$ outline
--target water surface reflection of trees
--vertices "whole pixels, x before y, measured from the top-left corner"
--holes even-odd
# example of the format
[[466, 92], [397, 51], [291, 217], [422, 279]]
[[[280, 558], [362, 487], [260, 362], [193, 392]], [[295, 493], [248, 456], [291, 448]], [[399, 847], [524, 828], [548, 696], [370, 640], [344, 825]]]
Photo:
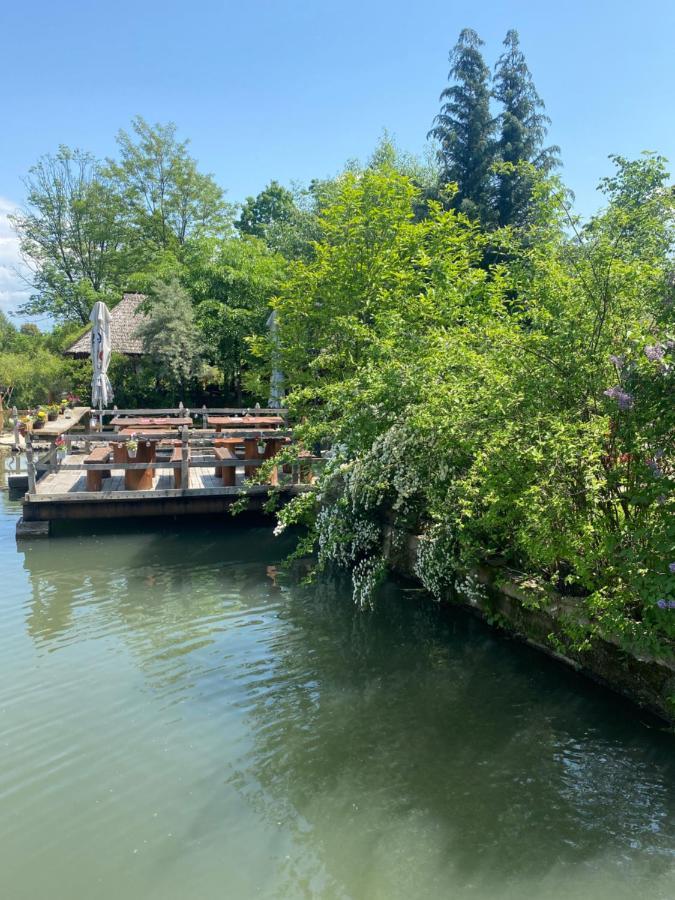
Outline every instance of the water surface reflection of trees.
[[[223, 759], [222, 775], [267, 822], [279, 822], [295, 848], [279, 865], [278, 896], [446, 897], [451, 886], [471, 896], [516, 896], [521, 885], [542, 884], [610, 870], [633, 897], [641, 876], [667, 880], [673, 842], [675, 759], [672, 737], [642, 725], [619, 700], [459, 612], [446, 614], [417, 594], [389, 586], [373, 611], [360, 612], [352, 606], [347, 585], [327, 578], [305, 587], [278, 575], [275, 564], [287, 551], [265, 531], [181, 530], [35, 542], [26, 546], [24, 564], [33, 587], [27, 629], [37, 646], [55, 650], [68, 642], [115, 633], [130, 650], [157, 696], [180, 700], [227, 727], [233, 704], [244, 712], [248, 737], [241, 757]], [[215, 789], [192, 829], [217, 819], [221, 794]]]
[[373, 612], [362, 614], [349, 603], [347, 590], [326, 580], [309, 588], [288, 590], [281, 614], [285, 626], [269, 644], [275, 664], [262, 693], [258, 683], [251, 716], [256, 745], [235, 777], [244, 791], [258, 783], [256, 801], [295, 830], [300, 852], [287, 862], [287, 887], [307, 880], [306, 859], [319, 857], [313, 878], [358, 898], [386, 871], [385, 896], [446, 896], [450, 885], [472, 885], [482, 897], [491, 891], [545, 880], [551, 872], [592, 876], [595, 867], [605, 865], [621, 880], [643, 875], [648, 871], [669, 880], [675, 806], [675, 755], [672, 737], [644, 726], [626, 710], [621, 700], [565, 671], [528, 648], [504, 640], [462, 613], [444, 615], [436, 606], [391, 587]]

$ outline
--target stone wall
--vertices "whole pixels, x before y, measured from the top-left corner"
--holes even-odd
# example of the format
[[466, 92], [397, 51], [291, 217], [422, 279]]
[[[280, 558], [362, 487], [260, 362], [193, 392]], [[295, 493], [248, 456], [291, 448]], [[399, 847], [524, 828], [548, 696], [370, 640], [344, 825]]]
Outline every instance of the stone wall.
[[[580, 652], [573, 649], [563, 630], [565, 620], [579, 620], [579, 603], [572, 598], [562, 596], [527, 577], [503, 567], [486, 564], [470, 572], [459, 574], [454, 587], [443, 600], [467, 608], [491, 624], [522, 640], [620, 694], [675, 726], [675, 662], [629, 652], [610, 640], [594, 640], [590, 649]], [[394, 570], [413, 578], [418, 538], [389, 526], [385, 532], [385, 554]]]

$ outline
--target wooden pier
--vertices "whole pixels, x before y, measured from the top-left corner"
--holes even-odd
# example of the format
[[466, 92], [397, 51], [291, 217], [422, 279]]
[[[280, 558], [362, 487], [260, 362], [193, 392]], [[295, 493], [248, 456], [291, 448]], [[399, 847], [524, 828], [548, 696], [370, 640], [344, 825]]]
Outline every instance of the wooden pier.
[[[248, 411], [231, 409], [200, 410], [191, 417], [183, 407], [176, 410], [114, 410], [103, 413], [114, 417], [115, 430], [62, 435], [61, 442], [40, 457], [27, 441], [28, 491], [23, 500], [23, 516], [16, 533], [34, 534], [38, 523], [68, 520], [117, 519], [156, 516], [210, 515], [224, 511], [247, 495], [250, 509], [261, 510], [272, 491], [281, 495], [282, 500], [313, 489], [314, 468], [322, 461], [304, 451], [294, 463], [282, 458], [276, 467], [272, 460], [291, 445], [291, 433], [285, 426], [285, 411], [263, 410]], [[256, 475], [261, 465], [266, 465], [264, 483], [256, 483]], [[133, 421], [133, 434], [125, 422]], [[202, 426], [189, 428], [186, 421]]]

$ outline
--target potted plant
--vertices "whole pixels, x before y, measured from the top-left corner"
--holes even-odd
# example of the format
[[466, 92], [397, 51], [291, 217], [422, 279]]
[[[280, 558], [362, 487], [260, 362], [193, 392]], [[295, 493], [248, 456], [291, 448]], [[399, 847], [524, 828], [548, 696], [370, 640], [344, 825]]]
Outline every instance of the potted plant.
[[71, 409], [73, 408], [81, 402], [79, 396], [72, 393], [68, 393], [67, 397], [67, 401], [68, 405]]
[[24, 436], [28, 433], [32, 431], [33, 427], [33, 417], [29, 415], [25, 415], [20, 417], [19, 422], [19, 433]]
[[47, 412], [43, 409], [39, 409], [35, 417], [33, 424], [33, 428], [36, 430], [43, 428], [47, 420], [48, 416]]
[[55, 421], [58, 417], [59, 413], [59, 409], [58, 405], [54, 404], [50, 404], [47, 408], [47, 415], [48, 421]]
[[261, 456], [265, 453], [266, 445], [264, 440], [262, 436], [258, 439], [257, 448], [258, 452]]
[[125, 443], [127, 454], [130, 459], [135, 459], [137, 455], [138, 445], [138, 441], [135, 434], [132, 434], [128, 440]]
[[63, 462], [66, 456], [66, 447], [64, 437], [58, 436], [55, 441], [56, 453], [58, 462]]

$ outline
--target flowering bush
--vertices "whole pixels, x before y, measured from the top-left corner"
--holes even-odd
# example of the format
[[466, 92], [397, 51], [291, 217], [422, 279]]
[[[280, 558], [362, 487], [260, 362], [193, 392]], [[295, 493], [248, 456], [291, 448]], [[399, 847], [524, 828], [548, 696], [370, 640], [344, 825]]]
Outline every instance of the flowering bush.
[[283, 368], [294, 388], [288, 399], [308, 446], [319, 440], [336, 451], [315, 498], [299, 498], [282, 511], [281, 522], [301, 521], [311, 529], [302, 549], [315, 546], [321, 566], [334, 562], [355, 572], [355, 597], [361, 604], [384, 572], [383, 544], [387, 521], [420, 534], [417, 574], [432, 594], [443, 597], [459, 572], [494, 554], [577, 598], [579, 614], [568, 638], [580, 648], [600, 634], [665, 655], [674, 652], [675, 620], [667, 604], [675, 598], [670, 562], [675, 554], [673, 499], [675, 420], [673, 412], [673, 202], [662, 160], [648, 156], [634, 163], [616, 158], [617, 174], [603, 182], [608, 208], [582, 227], [568, 212], [565, 193], [554, 180], [536, 183], [537, 213], [524, 231], [505, 230], [488, 236], [457, 212], [429, 203], [425, 218], [414, 215], [422, 198], [411, 182], [392, 170], [376, 169], [346, 176], [324, 213], [323, 238], [311, 262], [298, 263], [277, 304]]

